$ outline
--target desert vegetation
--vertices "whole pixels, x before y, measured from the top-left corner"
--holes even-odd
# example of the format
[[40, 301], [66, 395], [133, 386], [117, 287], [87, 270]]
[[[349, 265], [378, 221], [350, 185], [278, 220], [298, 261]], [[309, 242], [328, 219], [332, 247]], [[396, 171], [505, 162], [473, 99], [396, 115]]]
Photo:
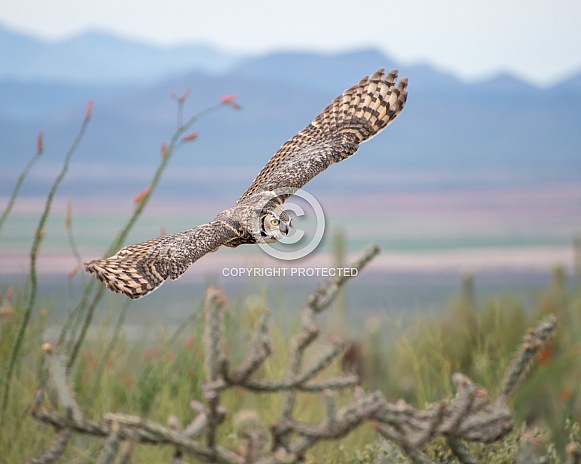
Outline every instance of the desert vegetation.
[[[363, 334], [329, 328], [320, 320], [352, 277], [340, 276], [323, 281], [313, 291], [292, 327], [283, 327], [260, 298], [230, 303], [227, 291], [208, 287], [205, 300], [173, 331], [152, 339], [129, 339], [123, 329], [129, 303], [98, 313], [106, 289], [93, 279], [84, 281], [82, 294], [62, 321], [53, 319], [37, 296], [38, 278], [36, 266], [53, 200], [91, 121], [92, 103], [49, 193], [33, 237], [28, 278], [20, 288], [0, 287], [0, 463], [93, 462], [97, 463], [186, 462], [258, 463], [505, 462], [581, 463], [580, 394], [581, 362], [581, 292], [579, 281], [571, 286], [562, 269], [556, 269], [551, 283], [536, 295], [531, 309], [515, 296], [501, 295], [482, 301], [475, 299], [472, 279], [468, 275], [445, 314], [419, 320], [401, 334], [391, 330], [385, 322], [372, 321]], [[162, 147], [160, 161], [148, 187], [135, 198], [135, 209], [104, 254], [108, 256], [124, 244], [128, 234], [147, 205], [177, 148], [196, 139], [195, 122], [210, 111], [237, 109], [236, 100], [231, 96], [183, 122], [184, 97], [177, 97], [177, 130]], [[36, 152], [18, 180], [0, 219], [0, 234], [27, 174], [42, 157], [44, 142], [40, 133]], [[350, 265], [361, 271], [381, 250], [371, 245]], [[80, 261], [69, 214], [65, 225], [72, 252]], [[57, 336], [47, 336], [47, 328], [59, 327]]]

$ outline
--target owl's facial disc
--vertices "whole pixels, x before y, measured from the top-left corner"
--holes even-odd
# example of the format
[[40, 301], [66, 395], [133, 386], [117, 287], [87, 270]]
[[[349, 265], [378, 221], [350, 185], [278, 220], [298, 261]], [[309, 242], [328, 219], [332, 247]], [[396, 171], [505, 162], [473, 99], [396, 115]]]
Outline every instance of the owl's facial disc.
[[278, 241], [288, 235], [290, 228], [290, 217], [286, 211], [279, 206], [272, 211], [267, 213], [260, 217], [260, 232], [261, 236], [265, 242], [270, 243]]

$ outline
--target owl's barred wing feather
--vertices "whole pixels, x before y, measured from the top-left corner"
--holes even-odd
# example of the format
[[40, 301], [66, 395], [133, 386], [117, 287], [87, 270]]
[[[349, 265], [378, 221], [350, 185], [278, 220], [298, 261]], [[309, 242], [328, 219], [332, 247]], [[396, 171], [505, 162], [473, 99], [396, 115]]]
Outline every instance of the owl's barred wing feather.
[[94, 260], [84, 264], [86, 271], [92, 273], [112, 291], [124, 294], [133, 299], [138, 299], [154, 291], [168, 278], [177, 279], [199, 258], [225, 244], [234, 247], [244, 243], [256, 243], [264, 238], [255, 235], [255, 223], [258, 205], [262, 210], [267, 205], [272, 208], [272, 202], [281, 203], [330, 165], [348, 158], [358, 150], [359, 144], [373, 137], [394, 120], [404, 107], [407, 97], [407, 78], [402, 79], [396, 84], [398, 71], [392, 70], [386, 75], [381, 68], [370, 77], [366, 77], [339, 96], [309, 125], [286, 143], [276, 152], [235, 206], [221, 213], [211, 222], [183, 232], [157, 238], [123, 248], [115, 255], [105, 259]]
[[291, 196], [289, 192], [293, 192], [302, 187], [313, 178], [332, 164], [342, 161], [352, 155], [358, 150], [359, 144], [373, 137], [394, 120], [404, 107], [407, 97], [407, 78], [403, 78], [396, 84], [397, 70], [390, 71], [386, 76], [382, 68], [370, 77], [366, 77], [339, 96], [309, 125], [281, 147], [262, 170], [249, 188], [238, 201], [239, 203], [257, 193], [286, 188], [286, 193], [279, 195], [282, 201]]
[[206, 254], [238, 236], [237, 230], [228, 223], [221, 221], [214, 221], [180, 233], [168, 235], [125, 247], [113, 256], [84, 263], [85, 270], [93, 274], [111, 290], [118, 293], [122, 293], [133, 299], [138, 299], [154, 291], [168, 278], [174, 280], [180, 277], [190, 265]]

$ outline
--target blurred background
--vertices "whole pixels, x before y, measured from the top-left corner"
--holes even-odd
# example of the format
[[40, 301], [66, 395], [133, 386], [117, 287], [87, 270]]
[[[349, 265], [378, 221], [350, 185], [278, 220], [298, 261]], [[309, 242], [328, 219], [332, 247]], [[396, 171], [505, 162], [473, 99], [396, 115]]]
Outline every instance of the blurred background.
[[[220, 111], [203, 118], [195, 128], [201, 135], [176, 155], [128, 242], [151, 238], [164, 230], [176, 232], [209, 220], [218, 212], [232, 205], [279, 146], [303, 127], [339, 93], [379, 67], [396, 68], [410, 80], [408, 105], [396, 122], [347, 161], [333, 167], [306, 186], [325, 208], [327, 228], [323, 245], [301, 263], [277, 263], [255, 247], [223, 250], [198, 262], [181, 281], [165, 287], [152, 298], [169, 298], [180, 293], [201, 300], [200, 288], [210, 283], [234, 289], [261, 288], [274, 301], [282, 288], [312, 288], [317, 278], [255, 278], [223, 277], [224, 266], [329, 266], [345, 262], [370, 243], [379, 243], [384, 252], [355, 283], [347, 298], [357, 320], [361, 310], [404, 312], [426, 307], [438, 309], [457, 290], [462, 276], [472, 275], [479, 292], [526, 291], [546, 284], [555, 265], [563, 268], [568, 279], [574, 279], [574, 237], [581, 232], [581, 32], [578, 27], [581, 5], [573, 1], [499, 2], [397, 2], [371, 1], [359, 6], [346, 1], [277, 3], [265, 1], [207, 3], [175, 0], [164, 3], [141, 1], [44, 2], [27, 0], [6, 5], [0, 13], [0, 203], [5, 205], [21, 170], [34, 152], [38, 130], [44, 131], [45, 153], [28, 178], [0, 237], [0, 276], [5, 285], [17, 283], [28, 270], [28, 252], [37, 218], [47, 193], [83, 117], [88, 99], [94, 102], [93, 119], [56, 198], [38, 264], [44, 293], [67, 283], [64, 277], [75, 265], [64, 226], [67, 204], [71, 202], [75, 237], [83, 260], [100, 257], [134, 207], [133, 198], [147, 186], [160, 157], [160, 146], [176, 128], [176, 96], [191, 91], [184, 110], [186, 117], [235, 94], [240, 111]], [[135, 303], [145, 309], [160, 302], [145, 300]]]
[[[558, 334], [544, 350], [514, 404], [519, 422], [515, 440], [540, 425], [561, 453], [567, 442], [566, 418], [581, 418], [580, 356], [581, 320], [581, 2], [574, 0], [404, 1], [269, 1], [101, 0], [21, 0], [4, 4], [0, 10], [0, 215], [7, 207], [19, 176], [37, 149], [37, 134], [43, 132], [44, 152], [24, 181], [11, 213], [0, 226], [0, 357], [16, 365], [10, 416], [21, 421], [38, 381], [41, 342], [50, 342], [64, 353], [81, 353], [73, 373], [75, 393], [93, 412], [151, 410], [152, 418], [165, 421], [169, 411], [191, 416], [182, 405], [197, 397], [202, 376], [202, 324], [195, 318], [209, 284], [223, 289], [228, 299], [228, 347], [235, 359], [245, 353], [247, 336], [264, 307], [273, 311], [273, 376], [289, 370], [283, 359], [307, 298], [323, 278], [315, 276], [257, 277], [224, 276], [223, 269], [238, 267], [330, 267], [347, 265], [374, 242], [383, 252], [347, 286], [321, 321], [326, 341], [338, 332], [353, 342], [335, 372], [356, 372], [365, 388], [380, 388], [389, 399], [404, 398], [419, 407], [454, 394], [451, 375], [460, 370], [495, 396], [504, 369], [528, 328], [550, 312], [558, 316]], [[108, 292], [103, 301], [78, 263], [103, 256], [136, 208], [136, 197], [142, 197], [179, 122], [177, 98], [189, 95], [183, 106], [183, 120], [225, 99], [233, 103], [204, 116], [192, 127], [200, 136], [177, 150], [125, 244], [191, 228], [233, 205], [275, 151], [314, 118], [337, 95], [380, 67], [396, 68], [409, 79], [409, 102], [395, 122], [348, 160], [330, 168], [305, 187], [319, 201], [326, 215], [326, 232], [319, 248], [298, 261], [278, 261], [254, 246], [225, 249], [200, 259], [181, 279], [128, 306], [126, 297]], [[27, 300], [31, 247], [49, 192], [83, 120], [89, 100], [93, 102], [91, 121], [52, 204], [37, 261], [38, 298]], [[20, 462], [33, 434], [20, 434], [20, 442], [7, 426], [0, 435], [0, 454], [12, 449], [7, 462]], [[233, 398], [230, 408], [257, 408], [265, 418], [278, 417], [274, 403], [249, 395]], [[376, 438], [371, 428], [352, 437], [346, 450], [358, 450]], [[313, 420], [320, 399], [301, 399], [303, 419]], [[66, 462], [87, 462], [84, 445], [71, 450]], [[144, 448], [141, 462], [170, 462], [153, 453]], [[321, 455], [343, 452], [331, 442]], [[41, 428], [27, 417], [29, 430]]]

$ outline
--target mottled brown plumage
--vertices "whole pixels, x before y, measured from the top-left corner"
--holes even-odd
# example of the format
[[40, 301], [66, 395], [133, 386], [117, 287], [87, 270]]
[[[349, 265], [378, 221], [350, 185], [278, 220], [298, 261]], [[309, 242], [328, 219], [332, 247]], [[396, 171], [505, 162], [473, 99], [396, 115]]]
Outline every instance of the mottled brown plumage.
[[333, 163], [339, 162], [354, 154], [359, 149], [359, 144], [373, 137], [389, 124], [402, 110], [407, 98], [407, 78], [401, 79], [396, 87], [397, 71], [392, 69], [385, 77], [381, 68], [370, 77], [366, 77], [339, 96], [317, 116], [313, 122], [283, 145], [269, 161], [239, 201], [243, 200], [260, 191], [271, 191], [283, 186], [297, 189], [303, 186]]
[[384, 70], [380, 69], [370, 77], [366, 77], [339, 96], [309, 125], [286, 143], [276, 152], [235, 206], [218, 214], [213, 221], [183, 232], [161, 237], [125, 247], [112, 257], [85, 263], [85, 269], [107, 285], [109, 289], [136, 299], [146, 295], [160, 286], [167, 278], [176, 279], [182, 275], [190, 265], [206, 254], [224, 245], [234, 247], [244, 244], [276, 242], [289, 232], [290, 218], [281, 206], [287, 198], [328, 167], [349, 157], [357, 151], [360, 143], [370, 139], [391, 123], [404, 107], [407, 96], [407, 78], [401, 79], [396, 85], [397, 71], [393, 70], [384, 76]]

